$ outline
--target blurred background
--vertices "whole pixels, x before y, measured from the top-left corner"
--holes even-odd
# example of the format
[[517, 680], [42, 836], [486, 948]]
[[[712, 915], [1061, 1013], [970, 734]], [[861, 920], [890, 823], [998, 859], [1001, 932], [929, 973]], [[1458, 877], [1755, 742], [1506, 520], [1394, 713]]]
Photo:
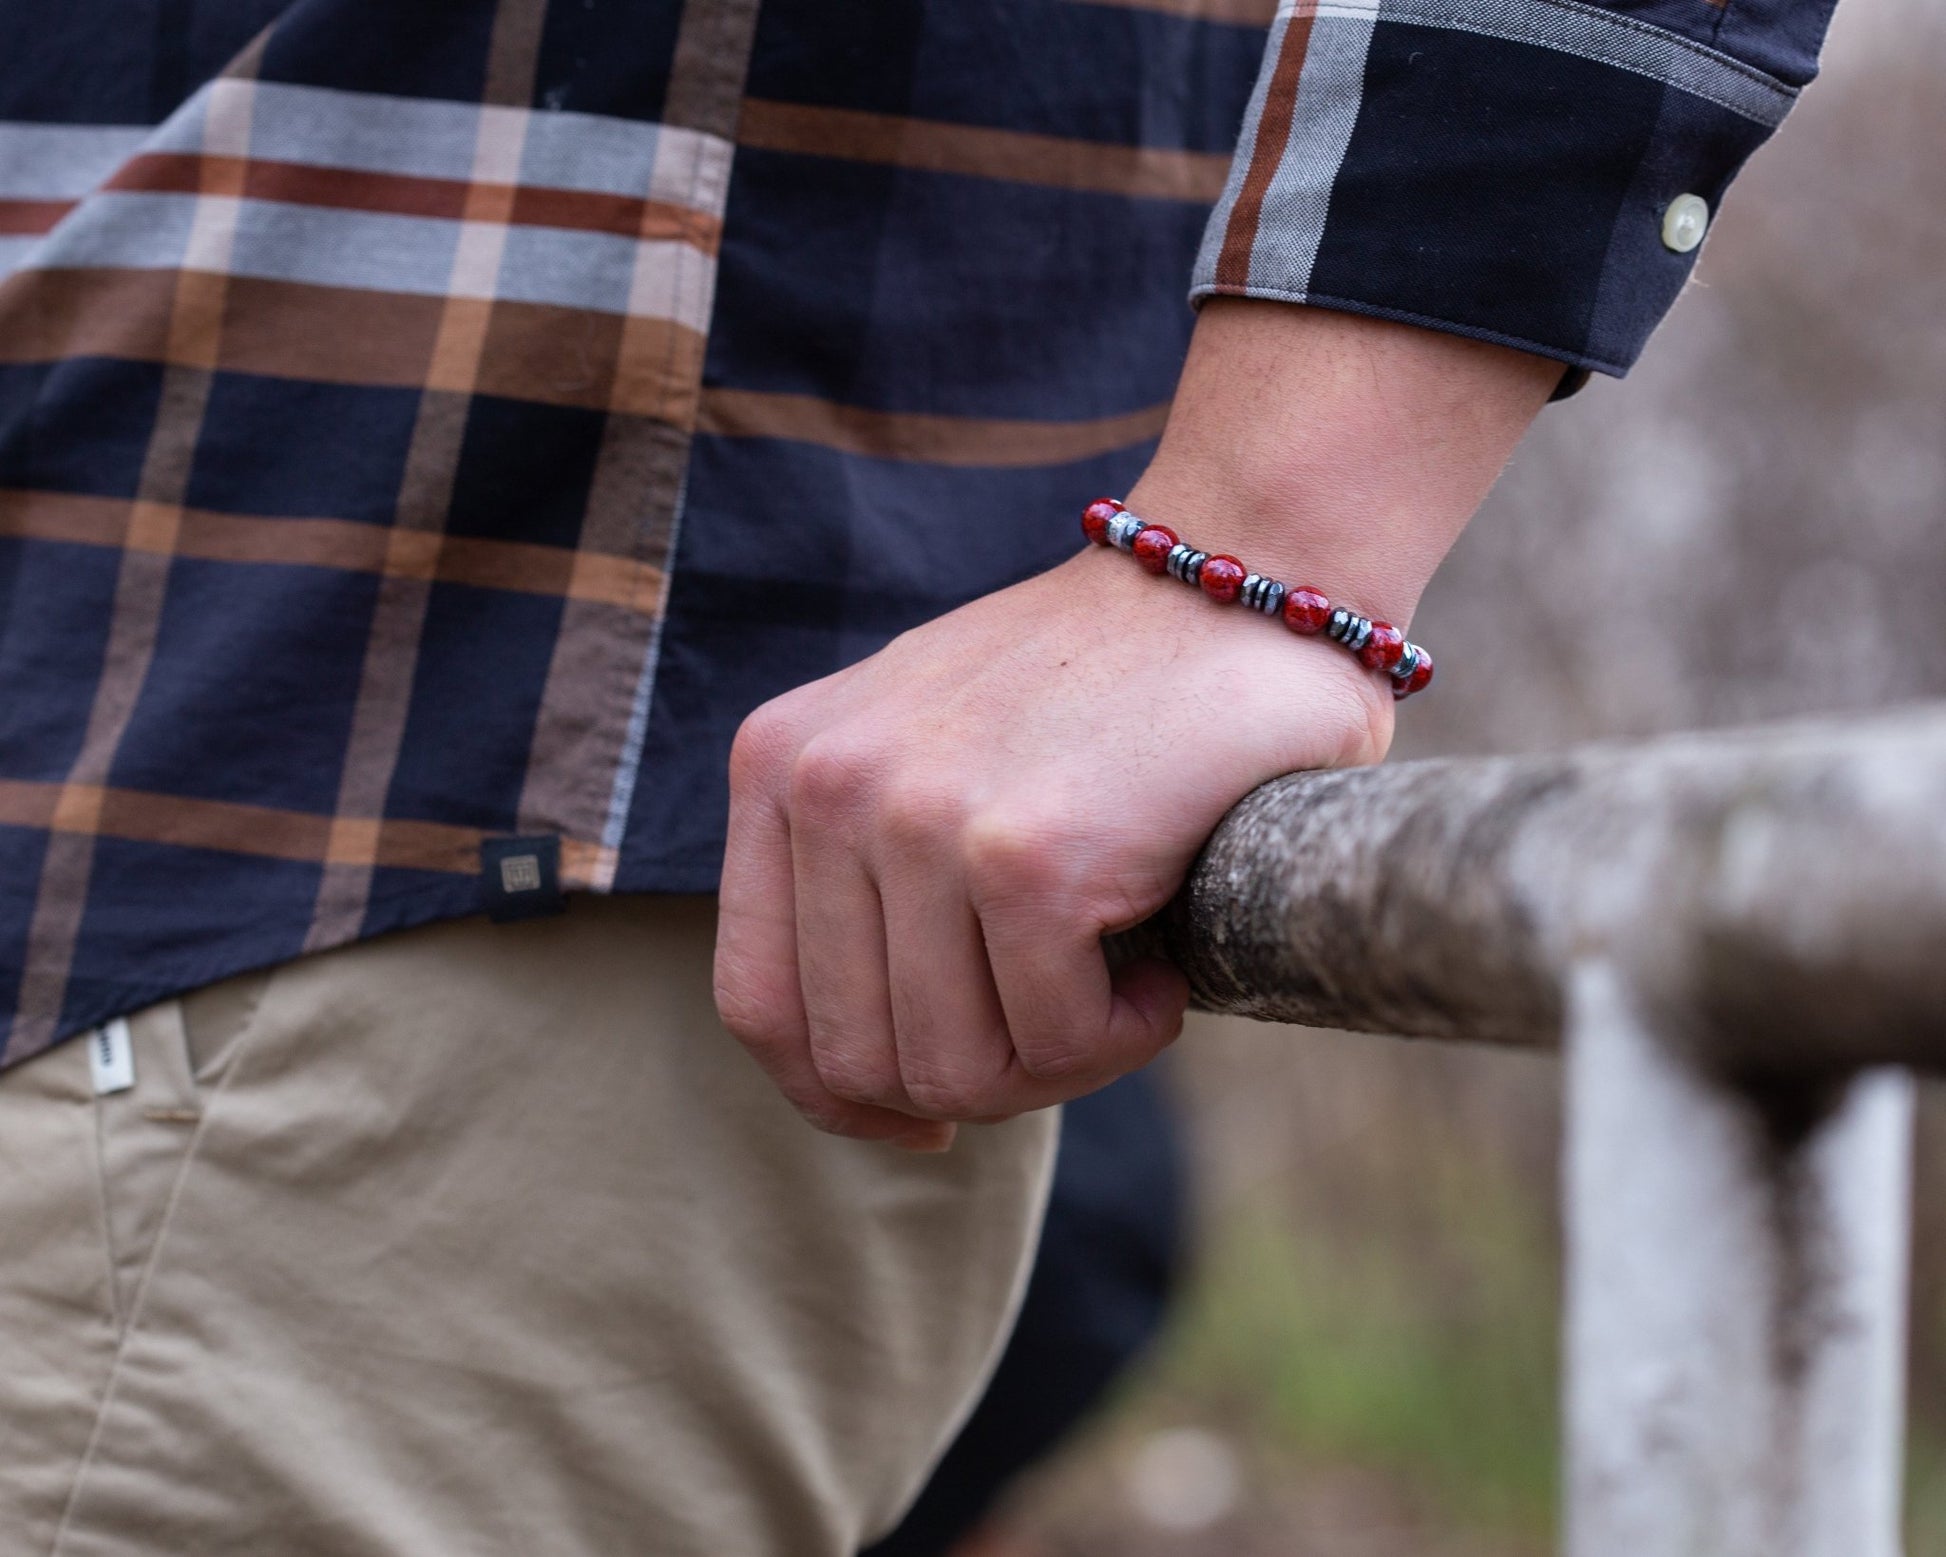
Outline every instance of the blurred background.
[[[1543, 748], [1590, 738], [1870, 708], [1946, 693], [1946, 71], [1946, 11], [1931, 0], [1848, 0], [1834, 24], [1822, 78], [1731, 193], [1693, 284], [1627, 383], [1600, 380], [1546, 415], [1431, 591], [1415, 627], [1441, 650], [1442, 684], [1402, 718], [1398, 757]], [[1549, 1551], [1557, 1501], [1556, 1354], [1560, 1247], [1554, 1208], [1559, 1079], [1552, 1059], [1218, 1022], [1177, 1046], [1166, 1078], [1184, 1116], [1195, 1180], [1194, 1264], [1163, 1340], [1074, 1443], [1016, 1489], [994, 1557], [1524, 1557]], [[1908, 1526], [1915, 1554], [1946, 1548], [1946, 1098], [1936, 1088], [1922, 1105], [1913, 1290]]]

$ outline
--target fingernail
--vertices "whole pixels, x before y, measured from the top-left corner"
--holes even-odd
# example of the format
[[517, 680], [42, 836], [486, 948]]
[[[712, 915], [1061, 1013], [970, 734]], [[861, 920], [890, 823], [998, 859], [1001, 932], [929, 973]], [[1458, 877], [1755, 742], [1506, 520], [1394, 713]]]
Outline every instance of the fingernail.
[[941, 1125], [931, 1125], [891, 1138], [891, 1144], [902, 1150], [918, 1154], [940, 1154], [948, 1151], [954, 1142], [955, 1130], [951, 1124]]

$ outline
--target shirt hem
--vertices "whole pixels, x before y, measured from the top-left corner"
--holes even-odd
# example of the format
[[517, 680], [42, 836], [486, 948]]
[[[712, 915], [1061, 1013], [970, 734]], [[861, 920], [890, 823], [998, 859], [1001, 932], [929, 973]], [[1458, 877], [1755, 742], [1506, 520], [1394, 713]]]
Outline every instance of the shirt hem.
[[1595, 371], [1614, 378], [1625, 378], [1634, 361], [1619, 361], [1523, 336], [1385, 304], [1327, 294], [1253, 285], [1237, 286], [1211, 282], [1194, 285], [1188, 296], [1192, 308], [1213, 296], [1237, 296], [1316, 307], [1399, 322], [1525, 351], [1559, 361], [1570, 367]]

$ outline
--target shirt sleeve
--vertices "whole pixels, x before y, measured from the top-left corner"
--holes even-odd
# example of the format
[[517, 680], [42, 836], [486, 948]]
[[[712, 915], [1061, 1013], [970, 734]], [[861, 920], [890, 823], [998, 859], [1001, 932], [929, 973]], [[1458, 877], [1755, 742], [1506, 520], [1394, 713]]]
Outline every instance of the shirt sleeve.
[[1624, 375], [1689, 275], [1705, 228], [1742, 163], [1775, 129], [1815, 70], [1833, 0], [1283, 0], [1224, 191], [1211, 216], [1194, 271], [1191, 301], [1225, 294], [1278, 299], [1388, 318], [1519, 347], [1584, 370]]

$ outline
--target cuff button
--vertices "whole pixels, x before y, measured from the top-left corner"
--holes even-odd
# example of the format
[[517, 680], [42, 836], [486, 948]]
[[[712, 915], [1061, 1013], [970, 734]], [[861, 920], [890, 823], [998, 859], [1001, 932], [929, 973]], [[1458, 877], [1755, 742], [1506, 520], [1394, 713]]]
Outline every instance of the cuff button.
[[1684, 193], [1672, 200], [1664, 213], [1661, 230], [1661, 240], [1666, 248], [1678, 254], [1686, 254], [1696, 249], [1703, 240], [1710, 220], [1709, 207], [1703, 199], [1695, 195]]

